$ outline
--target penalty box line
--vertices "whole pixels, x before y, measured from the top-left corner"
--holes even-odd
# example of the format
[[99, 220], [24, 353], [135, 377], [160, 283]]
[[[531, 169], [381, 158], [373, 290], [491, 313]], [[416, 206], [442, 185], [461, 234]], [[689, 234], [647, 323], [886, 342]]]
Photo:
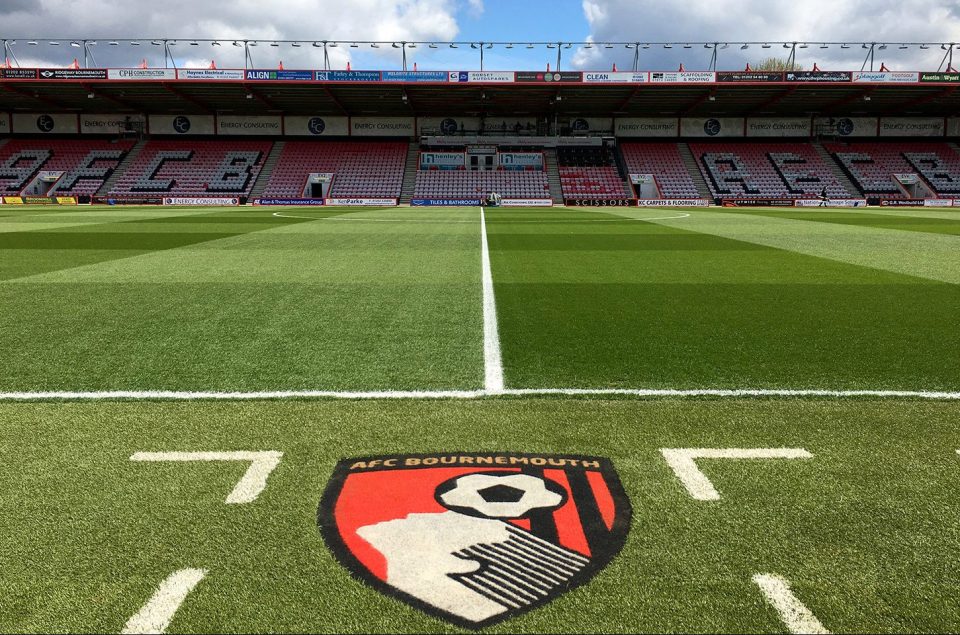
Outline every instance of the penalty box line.
[[391, 399], [403, 400], [434, 399], [467, 400], [492, 397], [555, 396], [587, 397], [594, 396], [652, 398], [760, 398], [768, 397], [799, 398], [910, 398], [927, 400], [960, 401], [960, 391], [908, 390], [844, 390], [798, 389], [635, 389], [542, 388], [517, 389], [502, 388], [495, 390], [382, 390], [360, 391], [298, 390], [254, 391], [185, 391], [163, 390], [63, 391], [30, 391], [0, 392], [0, 402], [140, 400], [149, 401], [202, 401], [318, 399], [340, 400]]

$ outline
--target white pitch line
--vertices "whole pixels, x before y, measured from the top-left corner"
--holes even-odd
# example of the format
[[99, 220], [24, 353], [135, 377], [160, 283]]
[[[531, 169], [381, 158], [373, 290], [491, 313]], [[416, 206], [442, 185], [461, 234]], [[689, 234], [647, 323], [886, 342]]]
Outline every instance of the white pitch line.
[[794, 398], [818, 397], [827, 398], [912, 398], [928, 400], [953, 401], [960, 400], [960, 391], [904, 390], [835, 390], [813, 389], [711, 389], [545, 388], [511, 389], [506, 388], [495, 393], [484, 389], [470, 390], [378, 390], [356, 391], [305, 390], [247, 391], [114, 390], [110, 391], [22, 391], [0, 392], [0, 401], [91, 401], [114, 400], [179, 401], [212, 400], [342, 399], [347, 400], [382, 399], [476, 399], [493, 396], [618, 396], [648, 398], [698, 398], [703, 397], [726, 398], [758, 398], [771, 397]]
[[497, 320], [495, 298], [489, 254], [484, 207], [480, 206], [481, 235], [481, 251], [483, 310], [484, 355], [484, 365], [485, 377], [484, 388], [486, 393], [492, 395], [502, 394], [504, 390], [504, 379], [500, 343]]
[[187, 452], [171, 451], [169, 452], [137, 452], [130, 457], [130, 461], [153, 462], [231, 461], [251, 462], [249, 467], [224, 501], [228, 504], [241, 504], [253, 502], [265, 488], [269, 475], [278, 466], [283, 454], [277, 451], [227, 451]]
[[792, 592], [788, 581], [782, 577], [774, 574], [757, 574], [751, 579], [761, 590], [770, 605], [777, 611], [781, 620], [790, 632], [796, 634], [805, 634], [830, 635], [828, 631], [817, 618]]
[[720, 496], [710, 480], [699, 468], [696, 463], [696, 459], [808, 459], [814, 456], [803, 448], [663, 448], [661, 452], [665, 460], [692, 497], [697, 500], [704, 501], [720, 500]]
[[207, 571], [203, 569], [182, 569], [175, 572], [162, 581], [152, 596], [140, 610], [128, 620], [121, 633], [125, 635], [164, 633], [169, 626], [175, 614], [187, 596], [205, 576]]

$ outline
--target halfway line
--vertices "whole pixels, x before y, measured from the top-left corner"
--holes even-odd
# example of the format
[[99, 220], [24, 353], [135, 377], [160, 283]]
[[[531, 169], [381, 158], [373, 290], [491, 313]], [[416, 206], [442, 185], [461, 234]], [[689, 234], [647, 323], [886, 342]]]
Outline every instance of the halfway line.
[[495, 298], [490, 261], [486, 228], [484, 207], [480, 206], [481, 232], [481, 246], [483, 309], [485, 392], [491, 395], [502, 394], [504, 390], [504, 381], [501, 352], [496, 312]]

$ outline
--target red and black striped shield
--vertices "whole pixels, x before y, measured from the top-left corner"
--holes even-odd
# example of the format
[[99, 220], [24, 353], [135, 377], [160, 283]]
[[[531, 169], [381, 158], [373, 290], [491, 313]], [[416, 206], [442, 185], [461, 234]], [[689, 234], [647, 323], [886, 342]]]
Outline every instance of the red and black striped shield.
[[318, 509], [318, 525], [331, 552], [353, 575], [377, 589], [457, 625], [472, 628], [487, 626], [544, 604], [591, 579], [621, 550], [630, 526], [631, 506], [610, 460], [598, 457], [501, 453], [454, 453], [446, 454], [377, 456], [342, 460], [337, 466]]

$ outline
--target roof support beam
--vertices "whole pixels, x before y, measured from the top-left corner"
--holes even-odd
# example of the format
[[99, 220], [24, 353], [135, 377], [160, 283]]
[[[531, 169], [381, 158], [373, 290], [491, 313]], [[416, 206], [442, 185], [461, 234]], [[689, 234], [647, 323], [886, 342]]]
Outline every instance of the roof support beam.
[[263, 95], [253, 87], [248, 84], [243, 84], [248, 94], [253, 96], [253, 98], [262, 103], [272, 110], [280, 111], [284, 110], [267, 97]]
[[32, 92], [10, 83], [0, 82], [0, 88], [8, 92], [30, 99], [36, 100], [42, 103], [60, 110], [79, 110], [75, 107], [71, 107], [56, 99]]
[[711, 88], [709, 91], [704, 93], [699, 97], [685, 109], [682, 113], [682, 115], [687, 115], [689, 114], [704, 102], [716, 96], [716, 88]]
[[337, 107], [344, 116], [349, 115], [349, 112], [347, 110], [339, 100], [328, 87], [324, 85], [322, 88], [325, 93], [329, 98]]
[[898, 107], [902, 110], [905, 110], [914, 107], [923, 105], [941, 98], [948, 98], [957, 90], [957, 86], [950, 86], [940, 91], [940, 92], [918, 98], [905, 103]]
[[791, 87], [768, 99], [750, 110], [747, 114], [750, 116], [767, 108], [771, 108], [779, 103], [784, 99], [794, 94], [799, 87], [800, 86], [791, 86]]
[[215, 114], [215, 109], [212, 108], [207, 104], [193, 96], [186, 94], [174, 86], [166, 82], [162, 83], [163, 88], [173, 95], [189, 102], [197, 106], [207, 113], [210, 114]]
[[142, 109], [136, 106], [135, 106], [123, 99], [107, 93], [105, 92], [98, 92], [91, 84], [82, 83], [81, 86], [87, 91], [114, 103], [126, 109], [136, 112]]
[[824, 114], [831, 115], [839, 108], [846, 105], [868, 97], [876, 90], [877, 86], [872, 86], [864, 90], [839, 100], [828, 105], [824, 108]]
[[623, 112], [630, 103], [640, 92], [641, 86], [638, 85], [626, 99], [620, 104], [616, 110], [616, 112]]

